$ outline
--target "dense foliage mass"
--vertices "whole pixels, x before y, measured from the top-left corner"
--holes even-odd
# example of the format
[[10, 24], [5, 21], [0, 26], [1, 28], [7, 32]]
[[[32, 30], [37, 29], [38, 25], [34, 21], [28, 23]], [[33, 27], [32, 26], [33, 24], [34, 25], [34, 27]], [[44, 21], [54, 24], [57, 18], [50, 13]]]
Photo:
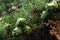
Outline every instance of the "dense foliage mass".
[[[60, 38], [56, 37], [55, 33], [54, 32], [53, 36], [49, 34], [51, 33], [52, 35], [51, 31], [48, 30], [52, 30], [51, 29], [53, 26], [56, 27], [54, 25], [58, 25], [56, 26], [58, 28], [59, 27], [60, 28], [60, 0], [0, 0], [0, 39], [3, 40], [60, 40]], [[56, 24], [54, 24], [55, 21]], [[55, 30], [54, 27], [53, 29]], [[60, 34], [60, 29], [59, 31]]]

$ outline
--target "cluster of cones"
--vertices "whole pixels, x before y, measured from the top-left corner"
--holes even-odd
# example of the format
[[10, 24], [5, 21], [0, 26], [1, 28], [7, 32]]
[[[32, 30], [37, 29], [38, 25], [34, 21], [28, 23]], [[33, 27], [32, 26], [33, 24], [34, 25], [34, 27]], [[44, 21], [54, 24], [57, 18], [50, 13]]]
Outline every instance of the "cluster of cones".
[[50, 34], [56, 36], [57, 39], [60, 40], [60, 20], [55, 21], [53, 20], [48, 20], [47, 27], [49, 25], [51, 29], [50, 31], [49, 29]]

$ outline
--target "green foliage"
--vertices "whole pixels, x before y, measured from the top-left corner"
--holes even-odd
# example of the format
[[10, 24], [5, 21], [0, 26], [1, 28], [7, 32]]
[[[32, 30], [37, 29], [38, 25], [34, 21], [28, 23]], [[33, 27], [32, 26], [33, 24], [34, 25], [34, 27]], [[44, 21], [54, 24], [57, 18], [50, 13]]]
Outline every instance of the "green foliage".
[[43, 11], [41, 15], [41, 19], [45, 19], [46, 18], [48, 14], [47, 11]]
[[[0, 0], [0, 4], [1, 2], [0, 7], [0, 15], [1, 13], [0, 18], [0, 33], [1, 37], [5, 38], [3, 37], [7, 36], [6, 37], [10, 36], [6, 34], [8, 34], [7, 31], [11, 31], [11, 34], [10, 32], [8, 33], [14, 37], [18, 36], [18, 39], [21, 40], [25, 40], [26, 38], [26, 36], [27, 36], [33, 32], [33, 30], [40, 29], [40, 28], [44, 28], [45, 26], [44, 22], [45, 23], [43, 20], [47, 20], [46, 19], [48, 20], [50, 14], [53, 16], [50, 18], [56, 18], [54, 19], [60, 20], [60, 12], [56, 12], [58, 13], [57, 16], [55, 12], [55, 14], [52, 14], [56, 11], [52, 9], [56, 9], [56, 10], [60, 9], [60, 2], [57, 0], [52, 0], [54, 1], [48, 0]], [[15, 10], [10, 9], [12, 8], [10, 7], [15, 6], [16, 8]], [[23, 5], [19, 8], [17, 8], [17, 6], [19, 4]], [[9, 10], [9, 9], [13, 11], [7, 11]], [[9, 12], [9, 14], [7, 13]], [[42, 21], [40, 21], [41, 19]], [[35, 11], [34, 12], [34, 10], [35, 10]], [[7, 30], [8, 29], [10, 30]], [[26, 35], [26, 34], [27, 34], [28, 35]], [[11, 38], [12, 38], [12, 37], [11, 36]]]
[[27, 24], [25, 28], [24, 26], [24, 32], [25, 32], [29, 34], [32, 32], [31, 26], [30, 28]]

